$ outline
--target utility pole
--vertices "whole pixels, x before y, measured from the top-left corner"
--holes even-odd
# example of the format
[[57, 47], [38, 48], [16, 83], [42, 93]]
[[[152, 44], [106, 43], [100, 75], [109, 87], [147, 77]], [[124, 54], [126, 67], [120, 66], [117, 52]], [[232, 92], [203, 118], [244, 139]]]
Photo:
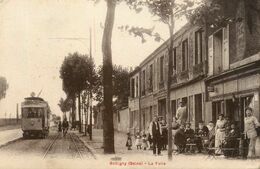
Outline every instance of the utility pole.
[[[92, 93], [92, 75], [93, 77], [92, 72], [93, 67], [90, 72], [90, 128], [89, 132], [90, 140], [92, 140], [92, 96], [93, 98]], [[92, 61], [92, 36], [91, 38], [92, 34], [91, 29], [90, 27], [90, 58]]]
[[16, 111], [16, 121], [18, 124], [19, 116], [19, 109], [18, 108], [19, 104], [17, 102]]

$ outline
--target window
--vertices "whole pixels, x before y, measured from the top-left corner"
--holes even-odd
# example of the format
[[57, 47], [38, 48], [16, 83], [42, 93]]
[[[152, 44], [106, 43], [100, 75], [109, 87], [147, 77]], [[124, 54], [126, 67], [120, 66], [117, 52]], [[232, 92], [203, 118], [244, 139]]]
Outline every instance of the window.
[[131, 96], [132, 98], [135, 97], [135, 79], [133, 77], [131, 80]]
[[43, 117], [44, 113], [42, 112], [44, 112], [43, 108], [23, 108], [22, 111], [22, 117], [25, 118], [39, 118]]
[[173, 63], [172, 64], [173, 68], [173, 72], [171, 73], [176, 74], [176, 70], [177, 66], [176, 61], [176, 48], [173, 48], [173, 57], [172, 61]]
[[195, 65], [201, 63], [203, 59], [202, 58], [202, 31], [200, 30], [196, 32], [195, 33]]
[[145, 87], [146, 79], [145, 74], [145, 70], [143, 70], [142, 73], [142, 96], [145, 95]]
[[209, 36], [209, 40], [208, 44], [209, 50], [209, 75], [211, 75], [216, 74], [229, 69], [229, 26], [227, 25], [228, 26], [224, 27], [213, 34], [214, 35]]
[[118, 110], [118, 123], [120, 123], [120, 112]]
[[183, 71], [187, 70], [188, 64], [188, 41], [186, 38], [186, 40], [182, 42], [182, 71]]
[[150, 89], [153, 89], [153, 64], [151, 64], [149, 68], [149, 74], [150, 72], [149, 79], [149, 85]]
[[139, 79], [137, 75], [136, 80], [136, 85], [135, 83], [136, 87], [135, 86], [136, 90], [135, 88], [136, 95], [134, 96], [138, 97], [139, 95], [139, 86], [138, 85]]
[[160, 82], [164, 81], [164, 75], [163, 77], [164, 73], [164, 56], [160, 57]]
[[134, 111], [131, 111], [130, 116], [130, 127], [132, 128], [133, 127], [134, 119]]
[[222, 30], [221, 30], [214, 34], [213, 50], [214, 52], [214, 73], [218, 73], [222, 71], [222, 52], [223, 44], [222, 46], [223, 42], [223, 34]]
[[172, 63], [173, 70], [177, 71], [176, 70], [177, 66], [176, 61], [177, 53], [176, 52], [176, 48], [174, 48], [173, 51], [173, 60], [172, 58], [173, 64]]

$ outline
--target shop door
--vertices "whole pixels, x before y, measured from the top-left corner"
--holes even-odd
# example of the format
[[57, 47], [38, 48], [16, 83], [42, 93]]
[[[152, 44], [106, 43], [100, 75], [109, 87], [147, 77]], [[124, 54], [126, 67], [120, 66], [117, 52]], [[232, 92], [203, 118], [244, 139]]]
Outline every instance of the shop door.
[[197, 127], [199, 122], [202, 121], [202, 96], [201, 94], [197, 94], [196, 96], [195, 94], [195, 126]]
[[216, 101], [218, 102], [213, 102], [212, 105], [212, 120], [215, 124], [217, 120], [218, 119], [218, 115], [223, 114], [223, 108], [222, 110], [223, 101]]
[[173, 117], [177, 116], [176, 115], [176, 100], [172, 100], [171, 103], [172, 118]]
[[166, 99], [163, 99], [161, 100], [158, 101], [159, 108], [158, 106], [159, 110], [158, 115], [161, 116], [163, 116], [164, 119], [166, 119]]
[[233, 99], [230, 99], [226, 100], [226, 112], [225, 116], [226, 116], [231, 120], [229, 121], [234, 121], [232, 122], [236, 121], [237, 118], [234, 116], [236, 116], [235, 111], [235, 105], [233, 101], [231, 100]]

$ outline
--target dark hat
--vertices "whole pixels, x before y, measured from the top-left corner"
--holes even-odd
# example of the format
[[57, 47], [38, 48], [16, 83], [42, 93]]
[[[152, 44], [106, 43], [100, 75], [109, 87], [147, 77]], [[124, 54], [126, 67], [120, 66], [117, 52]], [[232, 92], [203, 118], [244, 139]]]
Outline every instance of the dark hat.
[[254, 110], [250, 107], [246, 107], [245, 110], [246, 112], [248, 110], [252, 112]]
[[217, 116], [221, 116], [224, 117], [224, 114], [220, 114]]

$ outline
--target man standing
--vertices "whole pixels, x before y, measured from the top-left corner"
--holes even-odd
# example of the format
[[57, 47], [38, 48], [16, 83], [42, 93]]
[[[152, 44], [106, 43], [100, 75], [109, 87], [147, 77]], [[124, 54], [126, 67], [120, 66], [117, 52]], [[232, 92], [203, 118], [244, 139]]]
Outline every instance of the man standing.
[[62, 128], [63, 126], [63, 136], [65, 137], [67, 133], [69, 125], [69, 124], [66, 118], [63, 120]]
[[182, 124], [184, 125], [186, 124], [187, 116], [187, 109], [185, 104], [182, 100], [181, 102], [180, 100], [179, 107], [177, 110], [176, 114], [177, 122], [180, 126]]
[[150, 134], [153, 144], [153, 154], [156, 155], [156, 147], [157, 149], [157, 154], [160, 155], [161, 155], [161, 135], [162, 133], [160, 123], [158, 121], [158, 117], [156, 116], [154, 116], [153, 120], [150, 124], [149, 129]]

